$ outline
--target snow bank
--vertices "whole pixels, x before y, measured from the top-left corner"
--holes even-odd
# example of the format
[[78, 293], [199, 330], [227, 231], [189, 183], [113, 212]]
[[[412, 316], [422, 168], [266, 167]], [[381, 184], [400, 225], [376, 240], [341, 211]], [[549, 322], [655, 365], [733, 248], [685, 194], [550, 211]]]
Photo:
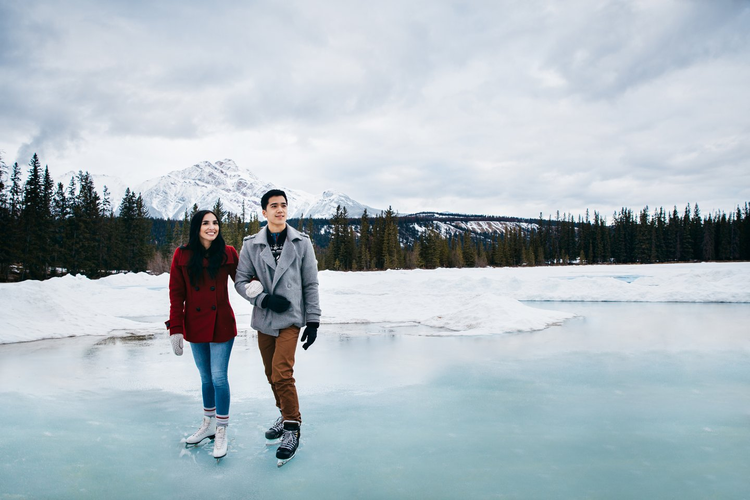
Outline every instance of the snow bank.
[[[542, 329], [571, 317], [568, 313], [538, 309], [519, 301], [616, 301], [639, 302], [733, 302], [750, 303], [750, 263], [690, 264], [463, 269], [451, 269], [347, 273], [327, 271], [320, 273], [323, 323], [414, 323], [433, 327], [436, 335], [491, 334]], [[98, 280], [69, 276], [38, 282], [31, 281], [0, 284], [0, 325], [0, 343], [6, 343], [68, 336], [139, 332], [165, 332], [163, 323], [168, 317], [168, 275], [154, 276], [130, 273], [112, 276]], [[251, 306], [230, 288], [230, 295], [240, 329], [250, 330]]]

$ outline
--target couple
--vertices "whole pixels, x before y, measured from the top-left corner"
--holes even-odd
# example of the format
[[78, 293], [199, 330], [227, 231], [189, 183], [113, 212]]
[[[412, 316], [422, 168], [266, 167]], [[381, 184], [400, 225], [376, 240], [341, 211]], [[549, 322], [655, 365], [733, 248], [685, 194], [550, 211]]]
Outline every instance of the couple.
[[254, 305], [251, 325], [258, 333], [258, 343], [265, 371], [281, 415], [265, 434], [267, 439], [274, 441], [281, 439], [276, 455], [280, 465], [293, 457], [299, 444], [301, 419], [293, 372], [297, 342], [301, 328], [305, 327], [301, 338], [305, 350], [316, 341], [320, 315], [318, 288], [317, 263], [312, 244], [308, 236], [287, 225], [287, 196], [282, 190], [271, 190], [261, 197], [262, 213], [269, 223], [256, 234], [245, 238], [239, 257], [235, 248], [226, 245], [220, 233], [220, 222], [212, 211], [198, 211], [192, 218], [188, 244], [177, 249], [172, 260], [169, 285], [170, 301], [170, 318], [167, 324], [173, 349], [177, 356], [183, 353], [183, 339], [191, 343], [191, 349], [201, 377], [204, 415], [201, 427], [185, 441], [189, 445], [196, 445], [206, 438], [214, 438], [213, 456], [218, 459], [226, 456], [230, 398], [227, 372], [230, 354], [237, 331], [235, 318], [229, 302], [227, 284], [229, 275], [234, 281], [237, 292]]

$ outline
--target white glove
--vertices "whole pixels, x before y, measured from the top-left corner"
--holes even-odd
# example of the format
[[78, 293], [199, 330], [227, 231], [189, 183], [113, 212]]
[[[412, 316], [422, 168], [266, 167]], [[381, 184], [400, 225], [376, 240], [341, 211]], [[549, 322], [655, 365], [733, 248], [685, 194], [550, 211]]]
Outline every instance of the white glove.
[[263, 287], [259, 280], [253, 280], [245, 285], [245, 290], [247, 298], [251, 299], [256, 297], [263, 292]]
[[170, 335], [170, 339], [173, 350], [176, 356], [181, 356], [183, 353], [183, 341], [184, 337], [182, 333]]

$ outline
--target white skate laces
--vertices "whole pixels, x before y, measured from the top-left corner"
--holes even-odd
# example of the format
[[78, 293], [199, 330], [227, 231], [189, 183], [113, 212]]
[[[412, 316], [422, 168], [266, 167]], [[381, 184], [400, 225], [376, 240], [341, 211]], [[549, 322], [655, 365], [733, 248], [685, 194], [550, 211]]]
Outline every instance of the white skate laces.
[[271, 440], [278, 440], [283, 434], [283, 418], [281, 415], [270, 428], [266, 431], [265, 435], [266, 439]]
[[227, 443], [226, 434], [227, 426], [217, 426], [214, 443], [214, 447], [213, 454], [214, 458], [218, 459], [224, 457], [227, 453]]
[[277, 458], [288, 458], [294, 455], [299, 444], [300, 426], [299, 422], [295, 421], [285, 421], [283, 425], [283, 434], [281, 439], [281, 443], [277, 451]]
[[291, 451], [295, 450], [298, 444], [298, 439], [296, 431], [285, 431], [283, 435], [281, 444], [280, 444], [279, 448]]
[[215, 436], [217, 428], [216, 427], [216, 421], [215, 417], [210, 417], [204, 416], [202, 423], [200, 427], [194, 434], [187, 438], [186, 443], [189, 444], [196, 444], [200, 443], [203, 439], [208, 438], [212, 438]]

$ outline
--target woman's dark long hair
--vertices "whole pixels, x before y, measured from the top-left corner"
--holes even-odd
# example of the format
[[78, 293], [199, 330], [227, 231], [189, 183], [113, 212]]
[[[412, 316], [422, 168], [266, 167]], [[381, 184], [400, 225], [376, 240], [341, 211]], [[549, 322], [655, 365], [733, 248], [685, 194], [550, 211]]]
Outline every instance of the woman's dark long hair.
[[219, 232], [209, 248], [205, 249], [200, 240], [200, 231], [203, 219], [209, 213], [215, 215], [211, 210], [200, 210], [195, 213], [190, 222], [189, 242], [181, 248], [193, 251], [188, 264], [188, 273], [191, 285], [196, 286], [202, 281], [203, 269], [203, 259], [208, 258], [208, 271], [211, 278], [215, 278], [218, 272], [219, 267], [225, 262], [226, 258], [225, 249], [226, 245], [221, 233], [221, 223], [219, 220]]

